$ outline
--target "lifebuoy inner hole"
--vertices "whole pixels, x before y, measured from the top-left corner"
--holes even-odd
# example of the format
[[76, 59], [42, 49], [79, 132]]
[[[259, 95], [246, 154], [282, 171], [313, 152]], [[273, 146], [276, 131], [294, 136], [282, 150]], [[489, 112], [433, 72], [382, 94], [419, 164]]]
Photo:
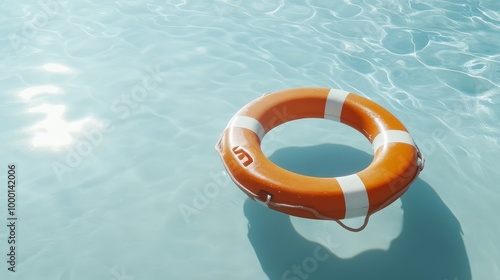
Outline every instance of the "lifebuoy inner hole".
[[[338, 122], [324, 119], [306, 118], [287, 122], [276, 127], [267, 133], [263, 139], [261, 144], [261, 148], [265, 156], [269, 158], [273, 163], [292, 172], [304, 175], [318, 177], [335, 177], [348, 175], [359, 172], [369, 166], [373, 158], [373, 151], [370, 142], [359, 132], [353, 128]], [[366, 153], [360, 153], [361, 150]]]

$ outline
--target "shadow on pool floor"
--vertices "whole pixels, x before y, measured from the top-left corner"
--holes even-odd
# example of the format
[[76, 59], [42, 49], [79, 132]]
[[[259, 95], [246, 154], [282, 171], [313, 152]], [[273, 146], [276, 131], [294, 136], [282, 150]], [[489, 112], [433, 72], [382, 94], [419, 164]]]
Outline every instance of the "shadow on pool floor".
[[[264, 271], [271, 280], [280, 279], [300, 280], [305, 279], [443, 279], [471, 279], [470, 267], [463, 241], [459, 222], [433, 189], [421, 179], [417, 179], [410, 188], [401, 198], [403, 211], [403, 226], [401, 234], [393, 241], [387, 251], [378, 249], [366, 251], [348, 259], [336, 257], [335, 252], [318, 243], [307, 240], [294, 229], [289, 216], [269, 209], [249, 199], [244, 203], [244, 212], [249, 222], [248, 236]], [[369, 154], [347, 146], [328, 144], [311, 147], [294, 147], [278, 150], [269, 157], [275, 163], [294, 172], [316, 176], [324, 176], [354, 173], [368, 165], [372, 158]], [[293, 271], [293, 264], [299, 266], [307, 257], [314, 257], [320, 260], [308, 262], [309, 273], [302, 268], [298, 271]], [[352, 238], [357, 238], [356, 233], [352, 233]]]

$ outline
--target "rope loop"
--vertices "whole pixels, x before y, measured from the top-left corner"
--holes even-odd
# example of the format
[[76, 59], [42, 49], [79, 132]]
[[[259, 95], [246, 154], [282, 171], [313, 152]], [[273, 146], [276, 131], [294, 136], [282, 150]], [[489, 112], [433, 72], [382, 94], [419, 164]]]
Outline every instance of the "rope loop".
[[285, 207], [299, 209], [308, 211], [312, 213], [317, 217], [324, 220], [329, 220], [337, 222], [341, 227], [349, 231], [354, 232], [359, 232], [366, 228], [369, 221], [370, 214], [366, 214], [363, 224], [359, 228], [355, 228], [348, 226], [338, 219], [333, 219], [327, 216], [322, 215], [314, 209], [309, 207], [304, 206], [273, 202], [271, 201], [272, 195], [268, 193], [264, 193], [266, 194], [266, 200], [261, 200], [259, 196], [255, 196], [253, 199], [269, 208], [269, 205], [279, 207]]

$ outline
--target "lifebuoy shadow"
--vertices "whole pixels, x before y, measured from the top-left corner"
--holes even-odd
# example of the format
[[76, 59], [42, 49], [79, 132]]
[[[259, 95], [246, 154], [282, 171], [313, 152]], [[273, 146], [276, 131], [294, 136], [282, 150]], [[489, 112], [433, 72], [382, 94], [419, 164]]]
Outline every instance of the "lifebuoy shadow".
[[[249, 199], [244, 203], [244, 212], [249, 222], [248, 237], [264, 271], [271, 280], [280, 279], [397, 279], [471, 279], [470, 267], [463, 240], [459, 222], [433, 189], [421, 179], [417, 179], [409, 190], [402, 196], [403, 220], [402, 232], [391, 244], [387, 251], [376, 249], [363, 252], [349, 259], [343, 259], [336, 256], [335, 252], [318, 243], [306, 239], [297, 232], [291, 223], [289, 216], [269, 209]], [[372, 156], [359, 150], [343, 145], [326, 144], [312, 147], [293, 147], [280, 149], [268, 157], [275, 163], [294, 172], [316, 176], [330, 177], [354, 173], [370, 164]], [[352, 233], [352, 238], [358, 238], [356, 233]]]

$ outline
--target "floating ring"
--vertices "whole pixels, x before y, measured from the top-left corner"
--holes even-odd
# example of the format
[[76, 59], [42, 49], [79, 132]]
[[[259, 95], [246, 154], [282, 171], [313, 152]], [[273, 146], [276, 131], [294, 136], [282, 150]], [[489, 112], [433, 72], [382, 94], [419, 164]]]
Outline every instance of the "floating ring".
[[[387, 206], [401, 196], [409, 187], [423, 168], [424, 161], [418, 148], [405, 127], [394, 115], [376, 103], [363, 97], [343, 90], [319, 88], [301, 88], [281, 91], [265, 95], [248, 104], [236, 113], [226, 127], [216, 146], [226, 169], [237, 186], [250, 197], [263, 203], [275, 210], [291, 215], [305, 218], [338, 220], [346, 218], [363, 216], [367, 217], [377, 211]], [[360, 132], [371, 142], [374, 152], [374, 159], [367, 168], [354, 174], [339, 177], [323, 178], [302, 175], [283, 169], [272, 162], [263, 154], [260, 145], [264, 135], [277, 126], [286, 122], [303, 118], [323, 118], [340, 122], [354, 128]]]

